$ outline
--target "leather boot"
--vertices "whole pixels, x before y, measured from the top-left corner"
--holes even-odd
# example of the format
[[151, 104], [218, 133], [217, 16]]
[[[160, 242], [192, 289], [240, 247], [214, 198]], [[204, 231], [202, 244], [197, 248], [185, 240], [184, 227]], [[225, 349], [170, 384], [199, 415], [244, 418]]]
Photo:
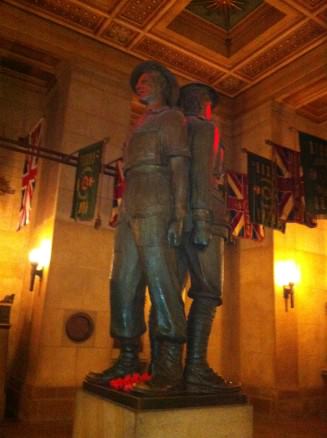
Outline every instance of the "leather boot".
[[184, 371], [184, 379], [187, 392], [202, 393], [230, 392], [239, 391], [239, 386], [234, 384], [225, 382], [225, 380], [212, 369], [209, 366], [207, 360], [207, 350], [209, 337], [211, 330], [213, 321], [216, 311], [216, 307], [207, 301], [194, 300], [192, 304], [188, 318], [187, 339], [187, 348], [186, 365]]
[[141, 364], [139, 360], [138, 355], [140, 347], [139, 338], [134, 338], [132, 339], [120, 339], [120, 353], [119, 357], [112, 367], [110, 367], [101, 373], [97, 373], [91, 372], [86, 376], [86, 381], [90, 383], [107, 386], [108, 382], [111, 380], [135, 373], [140, 373], [142, 370]]
[[182, 356], [183, 344], [162, 340], [160, 341], [156, 340], [159, 344], [159, 353], [158, 355], [152, 364], [152, 378], [149, 382], [136, 385], [134, 389], [135, 391], [145, 393], [165, 393], [173, 391], [179, 391], [183, 389], [183, 375]]

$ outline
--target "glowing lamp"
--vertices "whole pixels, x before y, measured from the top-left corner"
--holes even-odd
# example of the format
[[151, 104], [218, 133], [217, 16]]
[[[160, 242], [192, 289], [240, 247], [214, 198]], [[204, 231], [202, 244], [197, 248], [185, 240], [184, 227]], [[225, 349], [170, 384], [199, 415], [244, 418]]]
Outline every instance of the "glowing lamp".
[[35, 277], [37, 276], [41, 279], [43, 275], [43, 271], [45, 266], [49, 263], [50, 253], [50, 241], [46, 240], [43, 240], [38, 248], [33, 248], [29, 253], [29, 260], [31, 264], [31, 271], [30, 286], [29, 291], [33, 291], [34, 287]]
[[281, 261], [276, 263], [275, 268], [275, 281], [277, 285], [283, 287], [283, 295], [285, 303], [285, 311], [288, 312], [288, 305], [290, 300], [290, 307], [294, 309], [294, 296], [295, 294], [294, 285], [298, 283], [300, 279], [300, 272], [297, 266], [294, 261], [289, 260], [287, 261]]

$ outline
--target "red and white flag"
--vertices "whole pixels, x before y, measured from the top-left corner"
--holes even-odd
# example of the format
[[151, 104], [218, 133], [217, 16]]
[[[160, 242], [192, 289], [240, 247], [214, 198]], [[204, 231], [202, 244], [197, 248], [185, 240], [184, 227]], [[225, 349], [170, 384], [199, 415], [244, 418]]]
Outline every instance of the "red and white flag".
[[277, 168], [277, 178], [278, 200], [279, 217], [282, 222], [295, 223], [303, 224], [311, 228], [313, 228], [317, 226], [316, 218], [306, 210], [304, 191], [303, 169], [301, 165], [300, 156], [300, 152], [295, 151], [278, 145], [273, 145], [273, 160], [276, 164]]
[[[18, 231], [24, 226], [30, 223], [30, 216], [32, 199], [36, 181], [38, 159], [38, 155], [26, 154], [23, 171], [21, 193], [21, 204], [19, 214], [19, 219], [17, 229]], [[27, 137], [28, 143], [30, 145], [33, 152], [37, 151], [43, 142], [45, 121], [42, 117], [32, 129]]]
[[109, 227], [115, 228], [117, 224], [119, 206], [120, 206], [125, 187], [125, 177], [123, 171], [123, 160], [119, 158], [116, 162], [116, 174], [114, 180], [113, 196], [112, 211], [111, 216], [109, 222]]
[[263, 225], [251, 223], [250, 217], [248, 195], [248, 178], [246, 174], [239, 173], [231, 171], [226, 172], [227, 186], [227, 209], [230, 214], [230, 223], [232, 236], [258, 241], [262, 241], [264, 238], [264, 229]]

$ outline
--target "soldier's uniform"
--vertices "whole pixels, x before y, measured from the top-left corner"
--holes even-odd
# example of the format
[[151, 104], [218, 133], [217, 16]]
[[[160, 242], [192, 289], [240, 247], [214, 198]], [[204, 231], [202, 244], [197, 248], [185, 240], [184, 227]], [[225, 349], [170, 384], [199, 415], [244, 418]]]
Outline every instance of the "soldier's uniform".
[[[223, 150], [219, 140], [218, 128], [210, 121], [200, 116], [187, 116], [188, 134], [188, 140], [192, 157], [190, 183], [190, 197], [188, 213], [182, 247], [183, 256], [190, 273], [191, 283], [189, 294], [191, 298], [207, 299], [216, 305], [222, 305], [223, 268], [224, 256], [224, 241], [228, 236], [228, 225], [222, 181], [223, 171]], [[193, 241], [193, 233], [198, 221], [207, 222], [211, 237], [207, 246], [203, 247], [196, 246]]]
[[150, 105], [149, 109], [127, 139], [124, 151], [124, 160], [126, 185], [118, 221], [113, 268], [111, 278], [111, 335], [120, 340], [120, 356], [114, 365], [100, 373], [88, 373], [87, 380], [94, 383], [107, 385], [108, 380], [141, 371], [141, 365], [138, 357], [140, 336], [145, 332], [144, 313], [145, 287], [148, 285], [152, 304], [157, 321], [157, 337], [159, 352], [151, 382], [144, 390], [166, 391], [179, 386], [182, 381], [182, 347], [186, 337], [186, 324], [176, 261], [176, 249], [172, 247], [180, 244], [183, 221], [186, 213], [187, 205], [189, 150], [186, 138], [186, 124], [182, 113], [172, 107], [176, 104], [179, 89], [175, 76], [161, 64], [155, 61], [145, 61], [134, 68], [130, 80], [131, 87], [141, 100]]
[[181, 106], [186, 116], [188, 128], [188, 141], [191, 152], [190, 192], [188, 218], [182, 244], [180, 249], [181, 255], [181, 276], [188, 269], [190, 276], [190, 285], [189, 295], [193, 300], [188, 317], [187, 326], [187, 349], [184, 378], [187, 391], [196, 392], [237, 391], [239, 387], [225, 383], [223, 378], [214, 372], [207, 363], [207, 352], [208, 342], [216, 309], [222, 302], [222, 295], [224, 268], [224, 241], [228, 236], [228, 222], [226, 216], [223, 182], [223, 150], [219, 142], [219, 134], [218, 129], [213, 122], [204, 117], [205, 107], [217, 105], [217, 94], [214, 89], [204, 84], [192, 83], [181, 88]]
[[186, 325], [180, 284], [177, 278], [175, 249], [169, 246], [167, 236], [169, 224], [174, 217], [175, 207], [175, 198], [172, 192], [170, 162], [172, 157], [189, 157], [189, 149], [186, 140], [186, 127], [184, 117], [180, 111], [166, 107], [159, 110], [149, 111], [138, 125], [127, 142], [124, 152], [124, 160], [126, 183], [118, 226], [115, 247], [114, 262], [111, 280], [111, 336], [119, 338], [130, 338], [142, 335], [145, 331], [144, 314], [144, 284], [148, 285], [151, 299], [158, 321], [157, 334], [158, 338], [184, 342], [186, 337]]

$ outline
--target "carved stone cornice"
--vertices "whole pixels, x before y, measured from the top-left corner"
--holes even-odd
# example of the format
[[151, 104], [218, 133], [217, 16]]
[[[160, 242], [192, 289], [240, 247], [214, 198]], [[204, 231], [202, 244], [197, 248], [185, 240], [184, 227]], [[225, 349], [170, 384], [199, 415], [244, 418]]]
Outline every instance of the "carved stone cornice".
[[149, 37], [145, 37], [138, 43], [134, 47], [134, 51], [146, 57], [152, 58], [162, 62], [182, 73], [189, 75], [205, 82], [212, 83], [219, 78], [222, 74], [219, 70], [200, 61], [193, 57], [186, 54], [185, 53], [167, 45], [162, 44], [158, 41]]
[[226, 94], [231, 97], [238, 94], [247, 84], [245, 81], [235, 77], [231, 76], [227, 76], [217, 83], [215, 85], [218, 91], [220, 91]]
[[119, 14], [118, 17], [132, 23], [137, 26], [140, 27], [144, 26], [151, 18], [157, 10], [161, 8], [168, 0], [129, 0], [125, 6]]
[[306, 8], [310, 10], [315, 10], [322, 6], [326, 4], [326, 1], [324, 0], [297, 0], [298, 2]]
[[112, 41], [113, 42], [125, 47], [129, 45], [133, 40], [137, 34], [137, 32], [133, 30], [114, 21], [112, 22], [111, 22], [109, 26], [104, 32], [101, 36]]
[[254, 79], [261, 75], [271, 68], [285, 60], [289, 57], [294, 55], [298, 51], [304, 49], [307, 45], [323, 35], [327, 35], [327, 30], [323, 27], [313, 21], [308, 21], [298, 29], [263, 52], [237, 71], [238, 74], [248, 79]]
[[326, 121], [327, 119], [327, 93], [326, 95], [308, 104], [297, 110], [297, 113], [304, 116], [308, 118], [316, 123], [322, 123]]
[[103, 20], [103, 16], [83, 6], [79, 3], [77, 4], [63, 0], [21, 0], [20, 3], [28, 5], [43, 12], [46, 12], [59, 19], [91, 31], [95, 31], [100, 25]]

